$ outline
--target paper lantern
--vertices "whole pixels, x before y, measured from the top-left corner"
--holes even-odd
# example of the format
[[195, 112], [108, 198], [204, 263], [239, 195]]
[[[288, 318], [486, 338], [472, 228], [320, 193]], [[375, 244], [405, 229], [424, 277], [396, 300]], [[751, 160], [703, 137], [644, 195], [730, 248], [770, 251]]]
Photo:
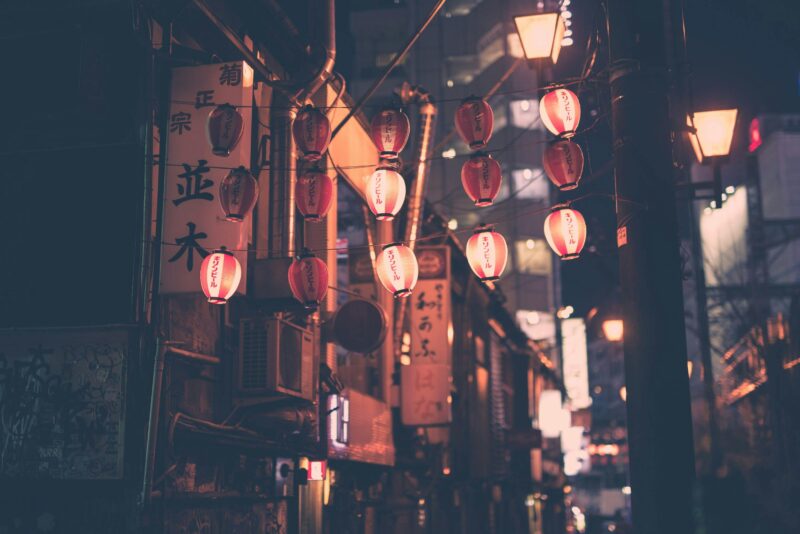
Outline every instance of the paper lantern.
[[581, 213], [576, 210], [564, 207], [557, 207], [545, 218], [544, 231], [547, 241], [554, 252], [564, 260], [577, 258], [584, 247], [587, 233], [585, 220]]
[[395, 298], [406, 297], [410, 295], [417, 282], [419, 269], [416, 257], [411, 249], [400, 243], [394, 243], [385, 246], [376, 259], [376, 270], [381, 283]]
[[325, 262], [315, 256], [307, 250], [290, 265], [288, 272], [288, 280], [293, 296], [308, 309], [313, 309], [317, 308], [326, 295], [328, 287], [328, 270]]
[[245, 167], [241, 166], [230, 171], [223, 179], [220, 183], [219, 192], [219, 198], [226, 220], [234, 222], [242, 222], [247, 215], [251, 212], [257, 201], [259, 194], [259, 189], [258, 182]]
[[476, 150], [484, 148], [491, 137], [493, 129], [493, 112], [491, 107], [486, 100], [473, 96], [464, 100], [456, 111], [455, 118], [456, 129], [461, 137], [469, 146], [472, 150]]
[[306, 171], [298, 178], [296, 183], [295, 198], [298, 211], [302, 214], [306, 221], [315, 222], [322, 221], [329, 210], [332, 202], [334, 184], [330, 177], [318, 167], [315, 167]]
[[498, 280], [505, 268], [508, 256], [508, 251], [506, 242], [502, 235], [489, 226], [482, 226], [477, 228], [468, 241], [466, 247], [466, 254], [471, 268], [482, 282]]
[[331, 138], [331, 127], [330, 122], [326, 115], [318, 109], [308, 105], [301, 109], [298, 113], [292, 125], [292, 132], [297, 147], [301, 154], [303, 159], [310, 161], [315, 161], [320, 159], [327, 149]]
[[236, 146], [241, 138], [243, 131], [243, 120], [242, 116], [235, 106], [228, 104], [223, 104], [216, 107], [209, 113], [206, 124], [206, 129], [207, 139], [212, 149], [212, 153], [218, 156], [227, 157]]
[[368, 180], [366, 187], [366, 194], [368, 206], [378, 220], [392, 220], [402, 207], [406, 194], [406, 186], [403, 177], [391, 167], [382, 166], [377, 168]]
[[241, 279], [241, 265], [232, 253], [224, 249], [219, 249], [206, 256], [201, 266], [200, 273], [201, 287], [209, 302], [213, 304], [225, 304], [236, 291]]
[[396, 109], [385, 109], [372, 118], [371, 125], [371, 136], [377, 148], [380, 152], [380, 157], [386, 159], [396, 159], [405, 146], [409, 138], [410, 130], [410, 122], [408, 117], [403, 111]]
[[461, 174], [462, 184], [466, 193], [476, 206], [481, 207], [488, 206], [492, 204], [498, 193], [502, 182], [501, 169], [499, 163], [490, 156], [486, 154], [479, 153], [466, 160], [462, 167]]
[[547, 93], [540, 101], [540, 118], [547, 129], [556, 136], [567, 138], [574, 136], [580, 121], [580, 103], [578, 97], [571, 91], [564, 88], [560, 88]]
[[568, 140], [560, 140], [546, 147], [543, 158], [543, 166], [545, 171], [552, 183], [562, 191], [571, 190], [577, 188], [583, 171], [584, 163], [584, 157], [580, 146]]

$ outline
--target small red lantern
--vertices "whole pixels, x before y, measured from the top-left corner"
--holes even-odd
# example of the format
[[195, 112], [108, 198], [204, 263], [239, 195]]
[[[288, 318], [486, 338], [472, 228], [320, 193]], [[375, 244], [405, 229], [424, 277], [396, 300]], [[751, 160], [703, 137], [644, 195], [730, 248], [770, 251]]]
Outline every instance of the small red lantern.
[[584, 157], [580, 146], [568, 140], [560, 140], [548, 146], [544, 153], [543, 160], [543, 166], [546, 173], [555, 186], [564, 191], [571, 190], [577, 188], [583, 171], [584, 163]]
[[296, 185], [296, 202], [297, 208], [304, 217], [306, 221], [315, 222], [321, 222], [331, 207], [333, 191], [333, 182], [326, 172], [322, 171], [319, 167], [314, 167], [301, 175], [298, 179]]
[[366, 185], [366, 193], [368, 206], [378, 220], [392, 220], [402, 207], [406, 193], [406, 186], [403, 177], [391, 167], [381, 166], [374, 171]]
[[233, 222], [242, 222], [247, 215], [251, 212], [259, 196], [259, 189], [258, 182], [245, 167], [241, 166], [230, 171], [220, 183], [219, 192], [220, 203], [225, 215], [226, 220]]
[[372, 118], [371, 125], [371, 136], [376, 146], [380, 152], [380, 157], [386, 159], [396, 159], [405, 146], [409, 138], [410, 130], [410, 122], [408, 117], [403, 111], [396, 109], [385, 109]]
[[506, 242], [503, 236], [491, 227], [483, 225], [478, 227], [468, 241], [466, 247], [466, 254], [471, 268], [482, 282], [498, 280], [505, 269], [508, 257], [508, 250]]
[[376, 269], [379, 279], [384, 287], [393, 294], [394, 298], [406, 297], [410, 295], [417, 282], [419, 270], [417, 260], [413, 251], [401, 243], [394, 243], [385, 246], [376, 259]]
[[299, 111], [292, 126], [292, 131], [295, 142], [302, 155], [303, 159], [314, 161], [321, 159], [323, 153], [327, 150], [331, 137], [331, 127], [330, 122], [326, 115], [309, 104]]
[[564, 88], [560, 88], [547, 93], [540, 101], [540, 116], [543, 123], [550, 132], [557, 136], [565, 138], [569, 138], [575, 135], [580, 119], [580, 103], [578, 97], [571, 91]]
[[235, 106], [228, 104], [221, 104], [213, 109], [208, 116], [206, 127], [206, 132], [208, 141], [212, 148], [212, 153], [218, 156], [227, 157], [236, 146], [241, 138], [243, 131], [243, 120], [242, 116]]
[[236, 291], [240, 282], [242, 273], [240, 263], [233, 254], [223, 248], [214, 251], [205, 258], [201, 266], [200, 273], [201, 287], [209, 302], [213, 304], [225, 304]]
[[464, 100], [456, 111], [455, 118], [456, 129], [463, 140], [469, 145], [470, 149], [475, 150], [481, 149], [485, 147], [491, 137], [493, 130], [493, 112], [491, 107], [486, 100], [473, 96]]
[[477, 207], [491, 206], [498, 193], [502, 182], [501, 168], [498, 162], [486, 154], [477, 153], [463, 164], [461, 172], [461, 179], [464, 190]]
[[579, 211], [561, 206], [555, 208], [546, 218], [544, 224], [544, 231], [547, 241], [554, 252], [564, 260], [577, 258], [585, 245], [587, 230], [584, 217]]
[[317, 308], [326, 295], [328, 287], [328, 270], [325, 262], [315, 256], [306, 249], [301, 256], [294, 261], [289, 267], [288, 276], [289, 285], [294, 297], [308, 309], [313, 309]]

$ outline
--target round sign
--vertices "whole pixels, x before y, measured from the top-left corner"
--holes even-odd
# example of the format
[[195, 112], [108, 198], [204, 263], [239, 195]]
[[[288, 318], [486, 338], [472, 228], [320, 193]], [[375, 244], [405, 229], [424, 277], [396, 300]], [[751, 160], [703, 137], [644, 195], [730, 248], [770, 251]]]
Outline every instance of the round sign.
[[387, 322], [386, 317], [381, 307], [369, 301], [361, 299], [352, 299], [342, 305], [336, 313], [333, 320], [333, 336], [336, 343], [351, 352], [368, 353], [377, 349], [384, 341], [387, 331]]

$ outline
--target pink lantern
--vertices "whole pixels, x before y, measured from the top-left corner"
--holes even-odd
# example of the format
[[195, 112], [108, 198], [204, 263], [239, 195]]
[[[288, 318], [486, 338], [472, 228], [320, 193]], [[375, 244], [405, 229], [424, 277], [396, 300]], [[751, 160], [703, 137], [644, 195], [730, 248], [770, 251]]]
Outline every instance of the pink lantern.
[[243, 131], [243, 119], [237, 108], [229, 104], [221, 104], [213, 109], [208, 116], [206, 127], [206, 132], [208, 141], [211, 146], [213, 154], [218, 156], [227, 157], [236, 146], [241, 138]]
[[315, 161], [320, 159], [327, 149], [331, 138], [331, 127], [330, 122], [326, 115], [312, 106], [308, 105], [299, 111], [292, 125], [292, 131], [295, 142], [304, 159], [311, 161]]
[[406, 297], [410, 295], [417, 282], [419, 271], [416, 257], [411, 249], [400, 243], [394, 243], [385, 246], [376, 259], [376, 269], [379, 279], [384, 287], [393, 294], [394, 298]]
[[547, 242], [556, 254], [560, 256], [562, 260], [568, 260], [578, 258], [585, 244], [587, 231], [585, 219], [579, 211], [563, 206], [558, 206], [546, 218], [544, 224], [544, 231]]
[[371, 122], [371, 136], [376, 146], [380, 152], [380, 157], [386, 159], [396, 159], [405, 146], [409, 138], [410, 130], [410, 122], [408, 117], [403, 111], [396, 109], [385, 109], [374, 116]]
[[477, 153], [465, 162], [462, 167], [461, 174], [462, 185], [466, 193], [476, 206], [482, 207], [491, 205], [498, 194], [502, 182], [501, 169], [499, 163], [487, 154]]
[[296, 299], [309, 309], [317, 308], [326, 295], [328, 287], [328, 270], [325, 262], [313, 255], [308, 249], [289, 266], [288, 279], [291, 291]]
[[402, 207], [406, 193], [406, 186], [403, 177], [391, 167], [381, 166], [374, 171], [366, 185], [366, 194], [368, 206], [378, 220], [392, 220]]
[[209, 302], [213, 304], [226, 304], [236, 291], [241, 279], [241, 265], [233, 254], [224, 249], [219, 249], [206, 256], [201, 266], [200, 275], [201, 287]]
[[540, 101], [540, 117], [543, 123], [548, 130], [555, 135], [564, 138], [569, 138], [575, 135], [580, 119], [581, 112], [579, 98], [571, 91], [564, 88], [560, 88], [547, 93]]
[[334, 183], [326, 173], [316, 166], [301, 175], [298, 179], [296, 185], [296, 206], [307, 222], [321, 222], [331, 207]]
[[546, 173], [555, 186], [564, 191], [571, 190], [577, 188], [583, 171], [584, 163], [584, 157], [580, 146], [568, 140], [560, 140], [548, 146], [544, 153], [543, 160], [543, 166]]
[[493, 130], [493, 112], [491, 107], [486, 100], [473, 96], [464, 100], [456, 111], [455, 118], [456, 129], [463, 140], [469, 145], [470, 149], [475, 150], [481, 149], [485, 147], [491, 137]]
[[241, 166], [230, 171], [220, 183], [219, 194], [220, 203], [225, 215], [226, 220], [233, 222], [242, 222], [247, 215], [251, 212], [257, 201], [259, 194], [259, 187], [257, 181], [245, 167]]
[[466, 255], [471, 268], [482, 282], [494, 281], [499, 279], [505, 268], [508, 256], [508, 250], [506, 242], [502, 235], [489, 226], [479, 226], [468, 241], [466, 247]]

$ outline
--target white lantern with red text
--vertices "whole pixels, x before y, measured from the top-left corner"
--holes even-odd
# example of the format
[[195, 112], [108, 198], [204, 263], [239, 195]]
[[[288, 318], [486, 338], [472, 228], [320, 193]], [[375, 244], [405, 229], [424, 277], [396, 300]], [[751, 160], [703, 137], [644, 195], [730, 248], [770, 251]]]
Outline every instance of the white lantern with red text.
[[544, 95], [540, 101], [540, 117], [542, 122], [549, 131], [555, 135], [564, 138], [569, 138], [574, 136], [579, 124], [581, 111], [578, 97], [570, 90], [563, 88], [558, 88]]
[[482, 207], [491, 205], [498, 194], [502, 181], [501, 168], [498, 162], [486, 154], [476, 153], [462, 165], [461, 175], [462, 185], [466, 193], [476, 206]]
[[247, 215], [251, 212], [257, 201], [259, 194], [259, 189], [258, 182], [245, 167], [241, 166], [230, 171], [223, 179], [220, 183], [219, 194], [220, 203], [224, 213], [226, 220], [234, 222], [242, 222]]
[[372, 174], [366, 185], [366, 194], [368, 206], [378, 220], [392, 220], [402, 207], [406, 194], [406, 186], [403, 178], [394, 168], [382, 166], [377, 168]]
[[398, 109], [384, 109], [372, 118], [371, 125], [371, 136], [377, 148], [380, 152], [380, 157], [387, 159], [396, 159], [405, 146], [409, 138], [410, 130], [410, 122], [408, 116], [402, 111]]
[[322, 221], [329, 210], [332, 203], [334, 185], [330, 177], [318, 167], [313, 167], [302, 174], [297, 178], [295, 199], [298, 210], [302, 214], [306, 221], [315, 222]]
[[294, 139], [298, 149], [301, 153], [304, 160], [315, 161], [320, 159], [327, 149], [331, 139], [331, 127], [330, 122], [326, 115], [316, 108], [309, 105], [299, 111], [292, 125], [292, 131]]
[[544, 231], [546, 239], [553, 251], [564, 260], [577, 258], [584, 247], [587, 233], [585, 220], [581, 213], [576, 210], [565, 207], [557, 207], [546, 217], [544, 225]]
[[413, 250], [400, 243], [394, 243], [385, 246], [376, 259], [376, 270], [381, 283], [395, 298], [406, 297], [410, 295], [417, 282], [419, 271], [417, 260]]
[[502, 235], [489, 226], [479, 226], [468, 241], [466, 247], [466, 255], [471, 268], [482, 282], [494, 281], [499, 279], [505, 268], [508, 256], [508, 250], [506, 242]]
[[316, 309], [328, 291], [328, 270], [325, 262], [314, 256], [310, 251], [307, 250], [289, 266], [288, 280], [293, 296], [308, 309]]
[[216, 107], [209, 113], [206, 124], [206, 129], [207, 139], [212, 149], [212, 153], [218, 156], [227, 157], [236, 146], [241, 138], [243, 131], [243, 120], [242, 116], [235, 106], [228, 104], [223, 104]]
[[224, 249], [214, 251], [205, 258], [201, 266], [200, 273], [201, 287], [209, 302], [213, 304], [225, 304], [236, 291], [240, 282], [242, 272], [240, 263], [232, 253]]
[[562, 191], [571, 190], [577, 188], [583, 171], [584, 163], [584, 157], [580, 146], [568, 140], [559, 140], [547, 147], [543, 156], [543, 166], [545, 171], [552, 183]]
[[491, 137], [493, 130], [493, 112], [491, 107], [486, 100], [475, 96], [471, 96], [464, 100], [456, 111], [455, 118], [456, 129], [463, 140], [472, 150], [476, 150], [484, 148]]

